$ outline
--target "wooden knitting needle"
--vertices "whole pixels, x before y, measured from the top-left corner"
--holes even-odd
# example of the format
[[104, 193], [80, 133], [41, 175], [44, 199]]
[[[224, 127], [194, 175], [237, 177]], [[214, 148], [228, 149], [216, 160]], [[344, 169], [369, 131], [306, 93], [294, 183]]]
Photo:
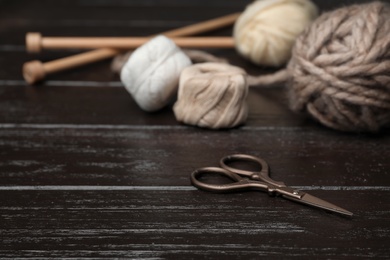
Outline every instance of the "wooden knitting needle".
[[[150, 40], [150, 37], [76, 37], [43, 37], [38, 33], [29, 33], [26, 38], [27, 39], [26, 43], [27, 51], [32, 52], [38, 52], [44, 49], [67, 49], [72, 48], [85, 49], [104, 48], [127, 49], [135, 49]], [[231, 37], [188, 37], [184, 38], [171, 38], [178, 46], [186, 48], [230, 48], [234, 47], [234, 39]]]
[[[102, 60], [113, 57], [124, 50], [120, 50], [105, 48], [91, 51], [44, 63], [37, 60], [25, 63], [23, 66], [23, 75], [25, 79], [29, 84], [33, 84], [45, 78], [49, 74], [73, 68], [77, 67]], [[233, 24], [240, 14], [241, 13], [233, 13], [235, 14], [228, 15], [199, 23], [168, 31], [163, 34], [169, 37], [175, 37], [193, 35], [210, 31]]]

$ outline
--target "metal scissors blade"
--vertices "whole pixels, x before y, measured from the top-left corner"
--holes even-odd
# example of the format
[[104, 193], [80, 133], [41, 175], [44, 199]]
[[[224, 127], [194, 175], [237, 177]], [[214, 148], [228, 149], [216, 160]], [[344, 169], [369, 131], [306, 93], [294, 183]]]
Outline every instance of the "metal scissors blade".
[[[287, 199], [304, 204], [327, 210], [351, 217], [353, 213], [309, 194], [292, 188], [287, 186], [282, 182], [275, 181], [269, 177], [269, 168], [267, 163], [262, 159], [254, 156], [242, 154], [236, 154], [223, 157], [220, 161], [221, 168], [209, 167], [198, 169], [191, 174], [191, 181], [194, 186], [204, 190], [216, 192], [228, 192], [232, 191], [254, 189], [268, 192], [271, 196], [273, 194], [280, 195]], [[198, 180], [198, 177], [204, 173], [217, 173], [225, 176], [234, 181], [233, 183], [219, 185], [206, 183]], [[255, 171], [250, 171], [236, 168], [228, 165], [235, 161], [251, 162], [258, 164], [262, 169]], [[247, 177], [248, 178], [239, 177], [241, 176]]]
[[326, 210], [338, 213], [349, 217], [353, 216], [353, 213], [340, 207], [311, 195], [307, 193], [303, 193], [305, 194], [299, 199], [285, 195], [282, 195], [282, 197], [291, 200], [304, 204], [312, 206]]

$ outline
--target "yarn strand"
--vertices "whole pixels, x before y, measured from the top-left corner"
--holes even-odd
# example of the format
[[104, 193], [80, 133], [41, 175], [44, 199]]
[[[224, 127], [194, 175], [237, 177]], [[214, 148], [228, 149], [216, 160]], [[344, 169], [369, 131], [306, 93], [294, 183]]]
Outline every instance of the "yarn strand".
[[281, 85], [286, 84], [289, 78], [289, 73], [287, 69], [283, 69], [271, 74], [256, 76], [249, 75], [248, 74], [247, 79], [249, 86], [254, 87], [270, 87], [278, 85]]
[[[204, 51], [198, 50], [186, 49], [181, 50], [188, 56], [193, 63], [213, 62], [218, 63], [229, 63], [226, 59], [219, 57], [213, 55]], [[122, 54], [116, 56], [113, 60], [111, 64], [111, 71], [112, 71], [119, 74], [122, 69], [122, 68], [127, 61], [130, 57], [132, 55], [133, 51], [129, 51], [129, 52]]]

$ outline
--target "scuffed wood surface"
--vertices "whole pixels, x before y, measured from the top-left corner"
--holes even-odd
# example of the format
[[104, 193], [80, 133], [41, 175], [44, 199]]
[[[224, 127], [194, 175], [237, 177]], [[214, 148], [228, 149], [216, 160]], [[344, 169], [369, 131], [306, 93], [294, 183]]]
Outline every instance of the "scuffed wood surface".
[[[371, 137], [342, 135], [333, 132], [305, 130], [289, 127], [244, 127], [227, 131], [212, 131], [183, 126], [151, 126], [59, 125], [40, 125], [28, 125], [24, 128], [11, 125], [4, 125], [0, 132], [1, 157], [3, 161], [0, 166], [0, 183], [4, 185], [28, 185], [32, 183], [39, 185], [132, 185], [147, 186], [152, 185], [176, 186], [189, 185], [189, 175], [195, 168], [210, 166], [218, 166], [219, 159], [224, 156], [235, 153], [253, 154], [266, 159], [270, 165], [273, 178], [282, 180], [291, 185], [362, 186], [383, 186], [390, 177], [389, 147], [389, 137]], [[365, 153], [359, 152], [362, 146], [366, 149]]]
[[[148, 35], [242, 10], [249, 1], [221, 0], [201, 1], [161, 0], [152, 1], [90, 0], [44, 1], [0, 1], [0, 258], [83, 258], [188, 259], [250, 259], [267, 258], [386, 259], [390, 257], [390, 145], [389, 130], [377, 135], [346, 134], [327, 129], [305, 117], [289, 111], [283, 85], [272, 89], [252, 89], [248, 100], [250, 111], [247, 123], [237, 129], [214, 131], [185, 126], [177, 122], [170, 107], [152, 114], [141, 111], [123, 88], [118, 77], [109, 70], [110, 61], [105, 61], [53, 75], [37, 86], [26, 86], [21, 75], [21, 66], [26, 61], [36, 58], [47, 61], [76, 53], [80, 50], [50, 51], [34, 56], [24, 52], [24, 34], [29, 31], [39, 31], [48, 36], [115, 36]], [[356, 213], [350, 219], [255, 191], [226, 194], [215, 194], [198, 190], [190, 185], [189, 174], [198, 167], [217, 166], [221, 157], [233, 153], [246, 153], [260, 156], [267, 160], [271, 168], [271, 177]], [[238, 56], [234, 50], [212, 50], [213, 54], [228, 58], [231, 63], [243, 67], [252, 74], [272, 72], [264, 68], [259, 69]], [[323, 11], [359, 1], [316, 1]], [[225, 28], [205, 35], [231, 35], [231, 28]]]
[[[328, 191], [317, 194], [347, 205], [351, 196], [362, 202], [351, 206], [359, 215], [352, 220], [318, 211], [277, 198], [269, 198], [266, 194], [253, 192], [237, 194], [212, 194], [195, 190], [145, 190], [131, 191], [2, 191], [2, 196], [12, 198], [12, 203], [1, 201], [2, 218], [7, 221], [7, 228], [1, 230], [2, 236], [1, 254], [6, 257], [20, 256], [25, 257], [121, 257], [144, 258], [215, 258], [220, 257], [226, 259], [271, 257], [320, 256], [326, 258], [387, 257], [389, 248], [385, 240], [390, 230], [381, 223], [387, 222], [390, 214], [388, 206], [384, 210], [371, 205], [366, 191]], [[370, 193], [378, 200], [386, 200], [386, 192], [377, 191]], [[370, 212], [359, 212], [362, 206]]]

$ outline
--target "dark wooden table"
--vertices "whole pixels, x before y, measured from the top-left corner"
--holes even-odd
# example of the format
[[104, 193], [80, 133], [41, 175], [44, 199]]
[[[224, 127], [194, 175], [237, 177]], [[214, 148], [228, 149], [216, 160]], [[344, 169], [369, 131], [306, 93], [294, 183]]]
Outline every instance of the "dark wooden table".
[[[0, 256], [6, 258], [96, 258], [185, 259], [193, 258], [254, 259], [263, 257], [286, 258], [376, 258], [390, 258], [390, 143], [389, 130], [377, 135], [349, 134], [333, 131], [288, 110], [283, 87], [250, 91], [249, 101], [250, 111], [246, 125], [235, 129], [220, 131], [213, 131], [183, 125], [176, 122], [171, 108], [151, 114], [140, 110], [122, 86], [117, 75], [109, 71], [110, 62], [106, 61], [50, 76], [46, 81], [36, 86], [27, 86], [22, 78], [21, 67], [24, 62], [36, 58], [47, 61], [77, 53], [78, 51], [48, 51], [35, 56], [24, 53], [24, 34], [35, 30], [49, 36], [110, 36], [149, 35], [242, 10], [249, 1], [221, 0], [198, 1], [164, 0], [129, 1], [121, 0], [2, 1], [0, 8]], [[254, 191], [234, 194], [215, 194], [198, 190], [190, 184], [189, 175], [196, 167], [217, 166], [220, 157], [234, 153], [246, 153], [261, 156], [269, 162], [273, 178], [303, 190], [355, 213], [350, 219]], [[213, 54], [228, 58], [234, 64], [253, 72], [263, 71], [238, 56], [234, 50], [213, 50]], [[360, 1], [334, 1], [317, 1], [322, 11]], [[204, 35], [231, 35], [230, 27]]]

